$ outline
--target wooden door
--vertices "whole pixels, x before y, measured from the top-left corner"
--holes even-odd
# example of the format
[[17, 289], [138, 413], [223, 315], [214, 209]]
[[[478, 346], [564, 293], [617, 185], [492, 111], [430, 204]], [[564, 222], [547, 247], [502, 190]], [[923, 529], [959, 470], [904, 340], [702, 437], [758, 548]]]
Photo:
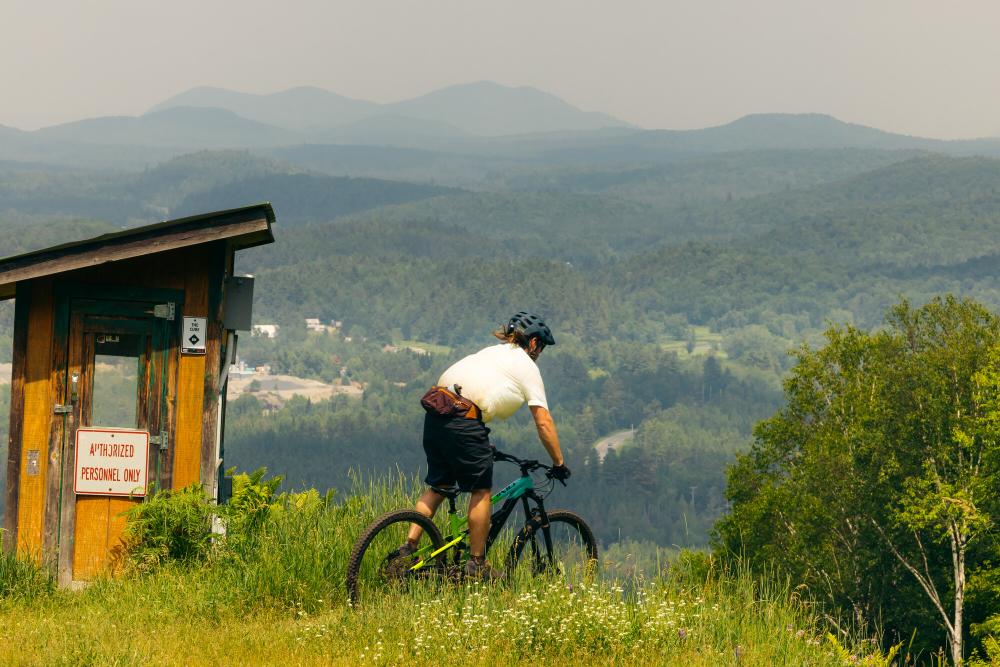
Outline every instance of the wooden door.
[[[153, 316], [152, 304], [133, 302], [74, 300], [71, 307], [68, 337], [67, 373], [72, 419], [66, 430], [64, 453], [63, 511], [60, 526], [60, 579], [70, 582], [86, 581], [111, 571], [116, 562], [125, 520], [124, 513], [143, 499], [159, 479], [167, 446], [165, 427], [169, 329], [166, 321]], [[141, 484], [117, 477], [120, 471], [108, 469], [109, 488], [81, 490], [83, 476], [93, 480], [95, 468], [81, 468], [80, 458], [87, 454], [76, 449], [81, 431], [87, 434], [102, 433], [108, 438], [147, 439], [145, 456], [139, 448], [138, 456], [146, 462]], [[129, 455], [137, 456], [134, 447]]]

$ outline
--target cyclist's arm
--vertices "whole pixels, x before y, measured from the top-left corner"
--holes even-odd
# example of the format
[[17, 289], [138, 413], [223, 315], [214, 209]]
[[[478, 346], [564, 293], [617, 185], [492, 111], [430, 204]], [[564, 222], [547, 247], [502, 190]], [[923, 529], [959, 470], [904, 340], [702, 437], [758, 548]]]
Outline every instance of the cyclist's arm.
[[550, 412], [544, 407], [538, 406], [529, 406], [536, 425], [539, 438], [552, 460], [554, 465], [559, 466], [564, 464], [564, 461], [555, 424]]

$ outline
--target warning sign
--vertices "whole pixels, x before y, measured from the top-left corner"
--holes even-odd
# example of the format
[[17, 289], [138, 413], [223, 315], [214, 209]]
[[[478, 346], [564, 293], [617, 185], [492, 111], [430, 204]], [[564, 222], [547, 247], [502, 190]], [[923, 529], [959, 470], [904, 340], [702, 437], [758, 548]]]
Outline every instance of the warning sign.
[[181, 338], [181, 352], [185, 354], [205, 354], [207, 333], [206, 328], [206, 318], [196, 317], [183, 317], [183, 328]]
[[145, 496], [147, 483], [149, 439], [149, 432], [121, 429], [95, 429], [81, 428], [77, 430], [76, 455], [75, 493], [83, 495], [133, 496], [140, 497]]

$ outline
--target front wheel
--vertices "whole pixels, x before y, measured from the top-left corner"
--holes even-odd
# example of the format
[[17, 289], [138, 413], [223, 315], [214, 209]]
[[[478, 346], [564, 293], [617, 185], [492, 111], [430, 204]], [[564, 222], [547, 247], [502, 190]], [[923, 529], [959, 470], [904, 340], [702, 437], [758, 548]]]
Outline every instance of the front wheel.
[[[352, 605], [360, 604], [370, 595], [383, 593], [394, 587], [403, 587], [413, 580], [438, 573], [440, 565], [436, 560], [415, 571], [411, 568], [424, 560], [425, 555], [441, 547], [444, 543], [440, 531], [430, 519], [413, 510], [395, 510], [382, 515], [365, 530], [355, 543], [348, 561], [346, 584], [349, 600]], [[418, 546], [419, 552], [415, 554], [399, 555], [399, 548], [405, 544], [410, 525], [416, 523], [424, 529]]]
[[508, 557], [508, 566], [512, 571], [520, 562], [530, 567], [533, 574], [553, 572], [565, 577], [571, 582], [586, 578], [596, 573], [598, 558], [597, 542], [592, 530], [580, 516], [567, 510], [554, 510], [547, 513], [548, 523], [547, 530], [542, 518], [536, 514], [532, 516], [516, 537]]

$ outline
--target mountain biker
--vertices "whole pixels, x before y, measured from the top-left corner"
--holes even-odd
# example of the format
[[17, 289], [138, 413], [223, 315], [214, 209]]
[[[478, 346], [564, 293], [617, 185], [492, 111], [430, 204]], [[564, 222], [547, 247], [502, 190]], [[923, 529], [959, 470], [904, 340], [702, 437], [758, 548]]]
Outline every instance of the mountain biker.
[[[446, 370], [421, 401], [426, 411], [423, 434], [423, 445], [427, 458], [428, 471], [425, 481], [429, 487], [417, 502], [415, 510], [431, 518], [445, 498], [433, 489], [458, 485], [459, 490], [471, 492], [468, 514], [470, 555], [465, 572], [466, 576], [491, 580], [499, 578], [500, 574], [485, 560], [485, 548], [491, 520], [491, 498], [494, 449], [488, 439], [488, 421], [509, 418], [526, 401], [536, 425], [538, 436], [553, 462], [552, 476], [562, 481], [570, 477], [561, 450], [555, 424], [548, 409], [543, 380], [535, 362], [545, 347], [556, 344], [549, 328], [539, 316], [521, 310], [492, 335], [502, 342], [461, 359]], [[415, 552], [422, 531], [418, 525], [412, 524], [406, 542], [397, 552], [401, 557]]]

